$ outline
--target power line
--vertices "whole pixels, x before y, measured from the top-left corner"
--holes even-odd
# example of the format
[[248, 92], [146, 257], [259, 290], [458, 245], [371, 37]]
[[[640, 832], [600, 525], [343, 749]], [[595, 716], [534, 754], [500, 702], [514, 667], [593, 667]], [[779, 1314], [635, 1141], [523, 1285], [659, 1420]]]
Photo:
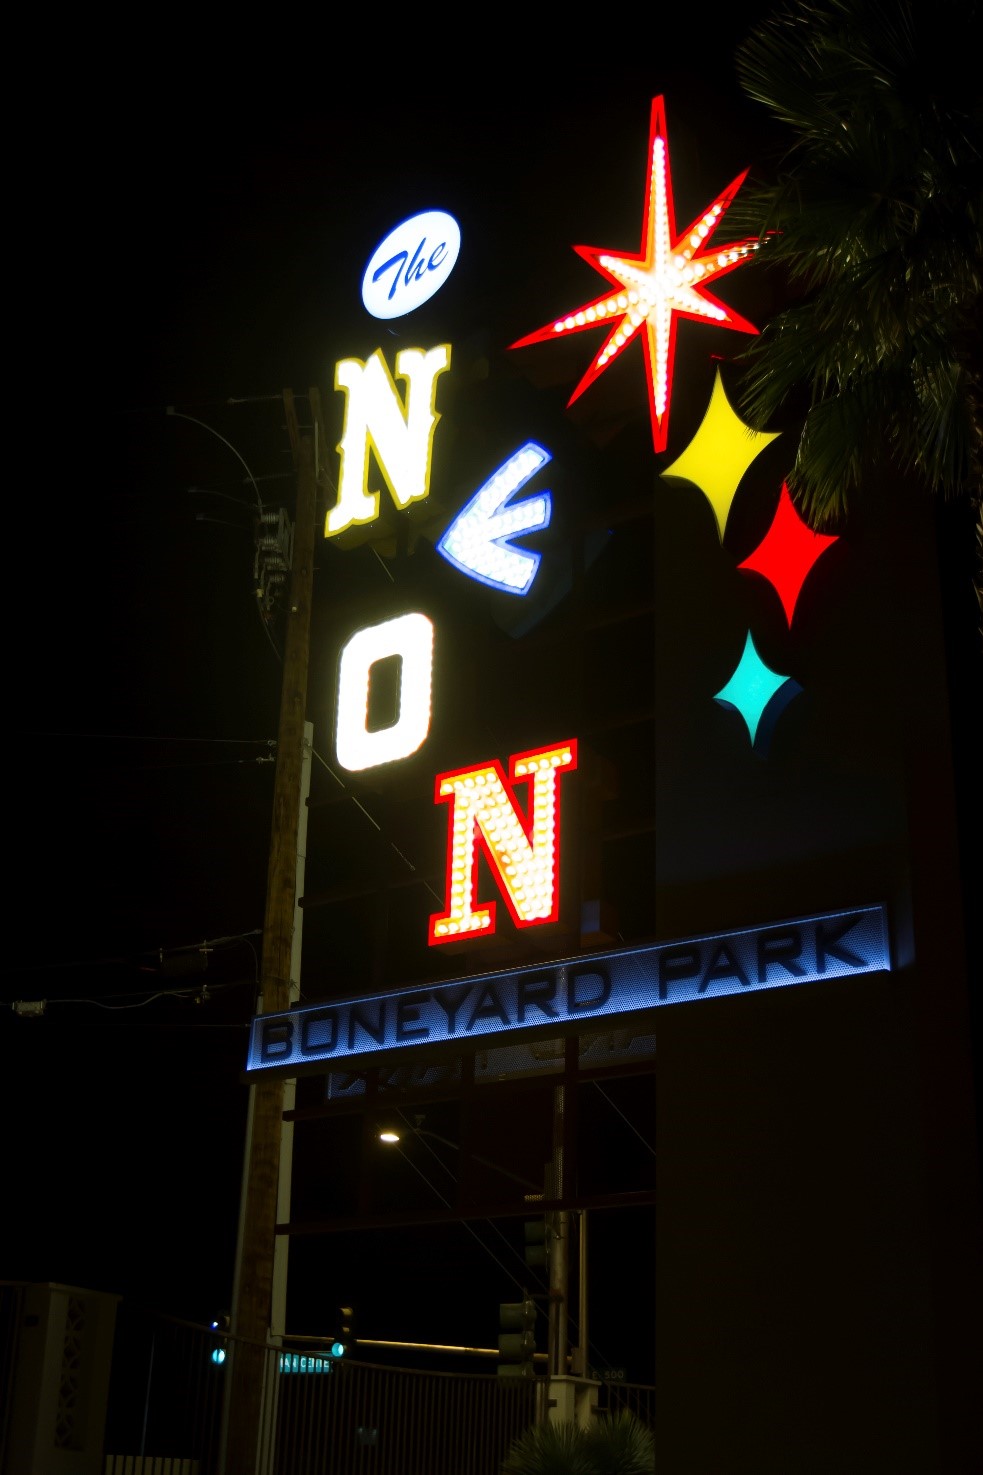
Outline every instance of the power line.
[[259, 512], [263, 512], [263, 502], [258, 486], [251, 470], [239, 451], [226, 437], [205, 422], [194, 417], [177, 411], [173, 406], [167, 406], [165, 413], [169, 416], [186, 420], [206, 430], [224, 444], [237, 458], [245, 470], [248, 478], [255, 491]]
[[74, 732], [33, 730], [26, 733], [27, 737], [66, 740], [88, 740], [104, 742], [129, 741], [155, 743], [174, 743], [262, 745], [272, 749], [276, 748], [278, 741], [274, 738], [222, 738], [151, 734]]
[[[312, 748], [312, 753], [343, 791], [348, 798], [381, 836], [386, 839], [391, 849], [398, 858], [415, 876], [419, 869], [392, 840], [385, 835], [380, 824], [318, 751]], [[425, 879], [422, 883], [439, 904], [444, 900]]]
[[[75, 969], [117, 966], [133, 966], [138, 959], [156, 955], [161, 961], [196, 951], [207, 954], [239, 945], [248, 946], [252, 954], [254, 981], [258, 987], [259, 975], [258, 955], [251, 939], [262, 935], [260, 928], [249, 931], [165, 948], [149, 949], [135, 949], [128, 953], [94, 958], [67, 960], [33, 964], [17, 969], [21, 974], [59, 971]], [[147, 990], [136, 990], [133, 995], [147, 992]], [[107, 999], [123, 995], [106, 995]], [[55, 1002], [72, 1002], [67, 1000], [56, 1000]]]
[[596, 1080], [593, 1083], [597, 1090], [613, 1109], [622, 1119], [628, 1127], [636, 1136], [653, 1158], [657, 1155], [653, 1146], [647, 1141], [624, 1113], [604, 1090]]
[[[527, 1272], [525, 1280], [521, 1280], [500, 1260], [467, 1220], [460, 1221], [481, 1248], [515, 1286], [525, 1295], [530, 1267], [492, 1219], [485, 1219], [485, 1223], [492, 1232], [497, 1235], [511, 1255], [522, 1263]], [[457, 1176], [425, 1138], [425, 1132], [410, 1122], [404, 1111], [399, 1110], [398, 1114], [414, 1137], [429, 1153], [454, 1182], [458, 1181]], [[452, 1204], [403, 1149], [397, 1142], [397, 1151], [448, 1209], [453, 1208]], [[609, 1367], [613, 1366], [606, 1354], [590, 1337], [587, 1351], [592, 1354], [595, 1362]], [[580, 1335], [580, 1325], [578, 1319], [570, 1315], [570, 1324], [576, 1334]], [[542, 1288], [544, 1283], [541, 1277], [536, 1276], [536, 1282]], [[537, 1312], [543, 1316], [542, 1308], [537, 1306]]]

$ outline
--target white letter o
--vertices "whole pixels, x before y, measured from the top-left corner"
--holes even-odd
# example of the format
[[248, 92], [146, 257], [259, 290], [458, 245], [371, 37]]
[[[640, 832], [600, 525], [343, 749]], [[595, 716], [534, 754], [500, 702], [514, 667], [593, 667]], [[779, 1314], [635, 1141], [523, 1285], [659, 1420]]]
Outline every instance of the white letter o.
[[[426, 738], [430, 726], [433, 649], [433, 623], [421, 613], [410, 613], [356, 632], [345, 645], [340, 657], [336, 718], [336, 753], [338, 762], [349, 771], [358, 771], [406, 758], [416, 751]], [[370, 677], [372, 664], [395, 655], [401, 658], [397, 721], [386, 728], [369, 731], [367, 725]]]

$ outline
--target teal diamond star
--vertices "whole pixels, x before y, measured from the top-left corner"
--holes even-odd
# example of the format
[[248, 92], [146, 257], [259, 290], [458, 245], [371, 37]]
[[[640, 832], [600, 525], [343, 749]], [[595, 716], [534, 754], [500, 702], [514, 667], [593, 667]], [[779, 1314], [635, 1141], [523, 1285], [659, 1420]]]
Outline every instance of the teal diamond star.
[[729, 681], [714, 696], [715, 700], [738, 711], [748, 728], [752, 744], [754, 745], [763, 713], [776, 694], [784, 688], [789, 688], [786, 693], [788, 699], [801, 689], [791, 678], [775, 672], [764, 663], [759, 655], [749, 631], [741, 658]]

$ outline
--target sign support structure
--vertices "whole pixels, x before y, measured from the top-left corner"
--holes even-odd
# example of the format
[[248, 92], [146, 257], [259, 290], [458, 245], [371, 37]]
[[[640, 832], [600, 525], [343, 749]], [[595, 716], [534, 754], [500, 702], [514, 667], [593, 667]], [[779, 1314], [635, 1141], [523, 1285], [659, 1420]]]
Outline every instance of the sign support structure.
[[[298, 808], [298, 846], [296, 860], [296, 877], [295, 922], [291, 953], [290, 999], [293, 1005], [299, 1004], [302, 955], [303, 912], [301, 901], [303, 894], [307, 849], [307, 827], [313, 747], [313, 723], [305, 722], [305, 750], [301, 791]], [[287, 1078], [284, 1082], [284, 1118], [281, 1124], [281, 1138], [277, 1216], [277, 1223], [288, 1221], [290, 1215], [292, 1179], [294, 1125], [290, 1115], [296, 1103], [296, 1078]], [[274, 1244], [274, 1260], [271, 1320], [271, 1338], [279, 1345], [286, 1331], [286, 1319], [289, 1237], [276, 1234]]]
[[[261, 972], [262, 1007], [287, 1011], [291, 1002], [291, 970], [296, 906], [298, 839], [307, 736], [306, 724], [317, 492], [313, 439], [298, 435], [293, 393], [284, 389], [284, 403], [297, 471], [294, 546], [284, 654]], [[250, 1475], [258, 1467], [267, 1343], [274, 1316], [275, 1230], [280, 1179], [285, 1083], [271, 1078], [253, 1084], [240, 1214], [240, 1242], [231, 1321], [234, 1343], [225, 1413], [224, 1471]]]

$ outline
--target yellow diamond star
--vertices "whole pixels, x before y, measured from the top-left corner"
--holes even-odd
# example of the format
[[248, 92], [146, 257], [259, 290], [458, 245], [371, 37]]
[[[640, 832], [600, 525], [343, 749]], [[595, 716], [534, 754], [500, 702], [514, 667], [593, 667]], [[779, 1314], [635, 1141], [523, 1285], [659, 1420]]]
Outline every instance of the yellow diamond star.
[[619, 290], [604, 295], [511, 344], [515, 348], [600, 326], [611, 326], [609, 334], [567, 403], [572, 404], [642, 331], [655, 453], [666, 449], [677, 317], [683, 317], [755, 334], [757, 329], [706, 291], [707, 282], [740, 266], [757, 248], [757, 239], [749, 239], [710, 251], [708, 241], [741, 186], [747, 171], [738, 176], [684, 233], [675, 235], [674, 210], [663, 98], [653, 100], [649, 144], [650, 173], [643, 218], [641, 250], [636, 254], [621, 254], [601, 248], [578, 246], [573, 249]]
[[692, 482], [703, 492], [713, 509], [721, 543], [731, 506], [745, 472], [756, 458], [780, 433], [756, 432], [738, 417], [728, 400], [718, 367], [710, 401], [702, 423], [691, 441], [678, 458], [661, 473], [663, 477], [678, 477]]

